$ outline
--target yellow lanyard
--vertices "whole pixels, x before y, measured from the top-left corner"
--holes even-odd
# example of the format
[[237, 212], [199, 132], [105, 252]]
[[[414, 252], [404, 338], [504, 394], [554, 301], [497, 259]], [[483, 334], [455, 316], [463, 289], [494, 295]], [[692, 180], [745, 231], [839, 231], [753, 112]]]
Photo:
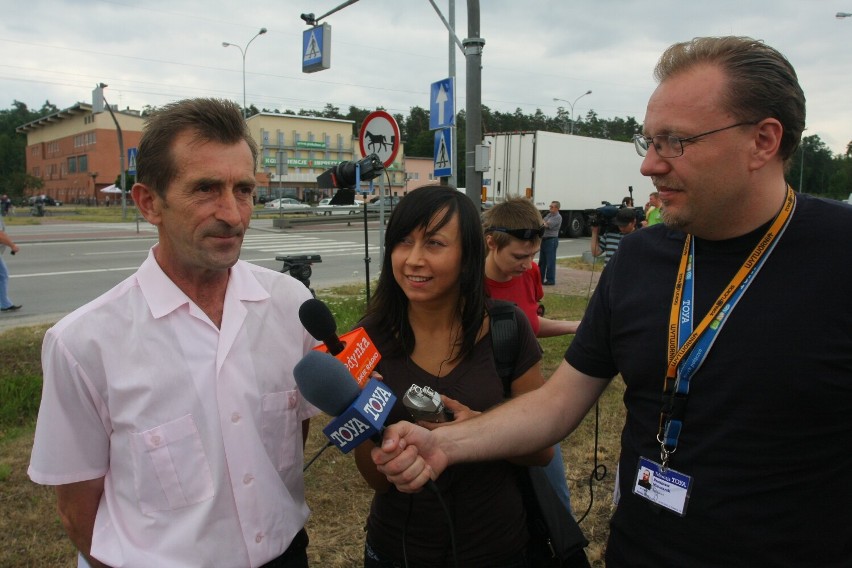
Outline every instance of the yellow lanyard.
[[[685, 290], [688, 281], [694, 279], [694, 251], [692, 235], [687, 234], [677, 275], [670, 312], [668, 331], [667, 371], [663, 385], [664, 405], [661, 414], [658, 440], [661, 445], [661, 459], [665, 468], [669, 457], [676, 450], [677, 440], [683, 419], [683, 410], [691, 376], [706, 356], [723, 322], [720, 315], [724, 310], [726, 318], [770, 253], [789, 222], [795, 207], [795, 194], [788, 185], [784, 205], [770, 226], [699, 324], [679, 346], [681, 334], [680, 326], [686, 321], [691, 324], [691, 316], [685, 319], [682, 315]], [[679, 365], [701, 339], [701, 349], [687, 359], [685, 371], [679, 376]], [[689, 295], [690, 309], [694, 309], [694, 298], [690, 289]]]

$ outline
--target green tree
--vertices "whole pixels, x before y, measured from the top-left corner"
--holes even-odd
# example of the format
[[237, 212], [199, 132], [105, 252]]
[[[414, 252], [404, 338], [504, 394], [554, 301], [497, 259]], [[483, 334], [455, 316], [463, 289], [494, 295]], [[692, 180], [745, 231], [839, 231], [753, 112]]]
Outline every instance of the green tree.
[[26, 135], [16, 132], [17, 127], [26, 124], [44, 116], [57, 112], [58, 108], [47, 100], [38, 111], [31, 111], [24, 102], [14, 100], [11, 109], [5, 110], [0, 110], [0, 193], [6, 193], [15, 201], [19, 201], [23, 197], [25, 189], [37, 189], [43, 186], [41, 180], [30, 175], [26, 171]]
[[837, 197], [832, 195], [830, 181], [833, 176], [835, 166], [831, 150], [825, 144], [818, 135], [804, 136], [798, 150], [791, 160], [788, 169], [786, 177], [789, 184], [800, 192], [830, 197]]

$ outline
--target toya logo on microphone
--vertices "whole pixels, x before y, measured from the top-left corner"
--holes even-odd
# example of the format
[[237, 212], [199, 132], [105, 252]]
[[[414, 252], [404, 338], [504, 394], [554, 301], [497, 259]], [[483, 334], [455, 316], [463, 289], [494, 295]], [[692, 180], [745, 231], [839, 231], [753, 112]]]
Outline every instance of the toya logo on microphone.
[[362, 390], [359, 396], [344, 413], [334, 419], [323, 431], [327, 438], [344, 453], [347, 453], [368, 439], [380, 440], [380, 434], [390, 412], [397, 399], [389, 388], [376, 379], [370, 379]]
[[[345, 364], [348, 370], [361, 388], [369, 381], [372, 372], [380, 361], [381, 357], [375, 346], [363, 328], [358, 328], [339, 337], [345, 348], [335, 356], [338, 360]], [[328, 348], [324, 344], [313, 348], [318, 351], [328, 352]]]

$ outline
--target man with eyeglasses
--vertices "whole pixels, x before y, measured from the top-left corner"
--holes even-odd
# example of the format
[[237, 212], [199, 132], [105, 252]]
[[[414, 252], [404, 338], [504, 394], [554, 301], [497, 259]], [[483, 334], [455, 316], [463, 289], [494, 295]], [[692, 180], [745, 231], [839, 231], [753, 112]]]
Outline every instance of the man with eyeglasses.
[[542, 284], [548, 286], [555, 285], [556, 271], [556, 252], [559, 242], [558, 237], [562, 222], [562, 218], [559, 210], [561, 205], [558, 201], [554, 201], [550, 204], [548, 213], [543, 217], [543, 223], [545, 228], [539, 255], [539, 267], [542, 279]]
[[[413, 491], [453, 463], [518, 455], [553, 442], [574, 430], [616, 373], [625, 381], [626, 419], [619, 462], [621, 498], [614, 513], [606, 555], [608, 568], [633, 566], [746, 567], [847, 567], [852, 559], [852, 349], [852, 246], [827, 246], [825, 227], [832, 227], [832, 243], [852, 243], [852, 207], [794, 192], [785, 182], [785, 168], [797, 150], [805, 123], [805, 98], [791, 63], [778, 51], [749, 37], [698, 38], [668, 47], [654, 70], [659, 83], [648, 103], [643, 133], [635, 138], [643, 174], [650, 177], [661, 196], [663, 223], [629, 234], [605, 270], [563, 363], [543, 387], [475, 418], [430, 432], [400, 423], [390, 428], [372, 458], [401, 490]], [[641, 485], [646, 473], [651, 487]]]

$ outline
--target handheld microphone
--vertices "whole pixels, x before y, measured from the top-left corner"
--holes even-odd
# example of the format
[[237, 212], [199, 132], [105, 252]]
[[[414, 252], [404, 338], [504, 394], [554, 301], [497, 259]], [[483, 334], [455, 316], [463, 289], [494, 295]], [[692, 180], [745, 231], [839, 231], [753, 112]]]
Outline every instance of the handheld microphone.
[[361, 390], [355, 383], [345, 365], [329, 354], [321, 351], [311, 351], [304, 356], [294, 368], [294, 377], [300, 391], [306, 400], [324, 412], [335, 417], [323, 431], [327, 438], [344, 453], [347, 453], [368, 439], [372, 439], [376, 444], [381, 444], [381, 433], [390, 411], [397, 399], [390, 389], [378, 380], [370, 379]]
[[413, 383], [406, 392], [402, 399], [403, 405], [415, 421], [421, 420], [431, 422], [440, 423], [454, 420], [454, 413], [444, 406], [439, 393], [427, 386], [421, 387]]
[[336, 323], [333, 315], [325, 303], [316, 299], [309, 299], [302, 304], [299, 309], [299, 318], [304, 328], [316, 339], [323, 342], [322, 346], [313, 348], [317, 351], [330, 353], [345, 365], [352, 377], [362, 389], [370, 379], [371, 374], [382, 357], [379, 353], [371, 339], [363, 328], [358, 328], [339, 337], [336, 334]]
[[344, 345], [340, 340], [336, 333], [337, 326], [333, 315], [327, 306], [322, 301], [315, 299], [309, 299], [302, 304], [299, 309], [299, 319], [304, 328], [316, 339], [323, 342], [330, 354], [335, 356], [343, 351]]

